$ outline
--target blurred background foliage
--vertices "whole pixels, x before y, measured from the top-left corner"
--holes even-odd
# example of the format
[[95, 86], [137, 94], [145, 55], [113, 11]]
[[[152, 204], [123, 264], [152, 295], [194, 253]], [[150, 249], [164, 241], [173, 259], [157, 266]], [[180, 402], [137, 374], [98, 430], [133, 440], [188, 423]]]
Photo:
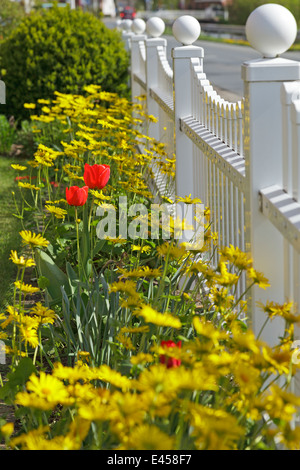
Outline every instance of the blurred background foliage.
[[21, 4], [22, 3], [17, 2], [13, 2], [10, 0], [0, 0], [0, 40], [5, 38], [9, 36], [10, 34], [23, 18], [25, 16], [24, 9]]
[[283, 0], [279, 1], [273, 0], [274, 1], [258, 0], [233, 0], [230, 6], [228, 6], [229, 16], [229, 23], [243, 25], [246, 23], [247, 19], [253, 10], [259, 6], [268, 3], [279, 4], [289, 9], [294, 16], [299, 26], [300, 24], [300, 0]]

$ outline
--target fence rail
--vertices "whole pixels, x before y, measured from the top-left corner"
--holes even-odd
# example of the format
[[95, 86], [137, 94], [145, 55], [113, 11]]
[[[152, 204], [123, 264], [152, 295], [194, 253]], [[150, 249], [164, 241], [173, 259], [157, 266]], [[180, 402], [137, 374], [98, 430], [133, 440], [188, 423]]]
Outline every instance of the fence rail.
[[[276, 44], [274, 54], [274, 30], [278, 38], [278, 30], [285, 36], [281, 22], [286, 12], [283, 8], [283, 14], [271, 19], [272, 28], [262, 26], [256, 12], [258, 45], [256, 50], [269, 50], [265, 43], [269, 43], [272, 53], [264, 53], [262, 58], [241, 64], [241, 72], [244, 83], [244, 98], [235, 103], [224, 100], [214, 89], [205, 73], [205, 50], [192, 44], [198, 37], [193, 18], [185, 16], [176, 20], [177, 28], [173, 28], [175, 38], [183, 45], [172, 49], [172, 65], [168, 63], [166, 56], [166, 39], [159, 38], [152, 26], [147, 31], [151, 31], [152, 37], [130, 34], [131, 73], [133, 98], [144, 90], [146, 94], [147, 112], [157, 117], [159, 122], [149, 125], [149, 136], [167, 144], [170, 154], [176, 154], [175, 195], [198, 197], [211, 209], [214, 228], [218, 233], [221, 245], [233, 245], [248, 253], [253, 260], [255, 268], [269, 279], [271, 285], [267, 290], [252, 288], [248, 299], [249, 311], [249, 322], [255, 334], [259, 332], [265, 320], [264, 314], [258, 306], [258, 301], [264, 304], [269, 300], [282, 304], [288, 301], [293, 301], [297, 309], [300, 304], [300, 63], [282, 58], [279, 55], [293, 45], [290, 38]], [[262, 338], [272, 345], [277, 341], [284, 324], [279, 318], [270, 323]], [[294, 27], [294, 39], [298, 30], [289, 15], [289, 34]], [[246, 280], [242, 279], [239, 294], [246, 286]], [[141, 50], [145, 50], [145, 60], [141, 60]], [[122, 32], [126, 42], [128, 32]], [[296, 328], [296, 337], [300, 335]]]

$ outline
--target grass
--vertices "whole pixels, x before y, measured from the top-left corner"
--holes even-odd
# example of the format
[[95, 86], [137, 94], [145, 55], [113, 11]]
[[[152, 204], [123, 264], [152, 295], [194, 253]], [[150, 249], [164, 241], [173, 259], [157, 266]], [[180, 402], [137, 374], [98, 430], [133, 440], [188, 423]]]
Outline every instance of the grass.
[[16, 162], [14, 159], [6, 156], [0, 155], [0, 176], [1, 180], [0, 193], [0, 200], [1, 204], [0, 209], [0, 307], [3, 309], [9, 302], [12, 292], [12, 281], [14, 278], [15, 272], [15, 266], [9, 259], [11, 249], [12, 250], [18, 250], [21, 244], [19, 232], [22, 228], [20, 219], [14, 217], [15, 207], [12, 195], [12, 191], [16, 190], [16, 184], [14, 180], [15, 174], [15, 170], [11, 169], [11, 164]]

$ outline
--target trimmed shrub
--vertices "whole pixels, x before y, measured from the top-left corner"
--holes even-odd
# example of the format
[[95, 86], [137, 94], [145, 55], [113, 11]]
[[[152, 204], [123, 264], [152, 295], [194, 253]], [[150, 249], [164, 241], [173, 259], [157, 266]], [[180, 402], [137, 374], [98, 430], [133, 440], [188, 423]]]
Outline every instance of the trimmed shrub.
[[37, 12], [24, 19], [8, 38], [0, 44], [0, 66], [6, 86], [6, 104], [3, 109], [8, 116], [13, 115], [17, 120], [29, 118], [29, 111], [23, 107], [25, 102], [35, 102], [42, 98], [47, 99], [53, 97], [54, 90], [64, 93], [81, 93], [84, 86], [90, 84], [100, 85], [104, 91], [126, 94], [127, 90], [128, 68], [128, 56], [126, 52], [119, 31], [109, 29], [100, 20], [90, 13], [83, 12], [79, 9], [72, 11], [69, 7], [63, 8], [54, 7], [46, 12]]

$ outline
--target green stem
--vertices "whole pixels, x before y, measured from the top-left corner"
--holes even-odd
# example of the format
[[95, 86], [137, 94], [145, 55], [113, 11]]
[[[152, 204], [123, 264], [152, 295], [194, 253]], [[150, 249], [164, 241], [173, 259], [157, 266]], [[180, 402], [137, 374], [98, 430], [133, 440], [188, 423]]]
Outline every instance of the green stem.
[[75, 208], [75, 220], [76, 228], [77, 246], [77, 253], [78, 267], [79, 279], [81, 279], [81, 262], [80, 249], [79, 230], [78, 213], [76, 205]]
[[262, 333], [262, 332], [269, 320], [269, 318], [268, 316], [261, 328], [256, 339], [258, 340], [260, 336]]

